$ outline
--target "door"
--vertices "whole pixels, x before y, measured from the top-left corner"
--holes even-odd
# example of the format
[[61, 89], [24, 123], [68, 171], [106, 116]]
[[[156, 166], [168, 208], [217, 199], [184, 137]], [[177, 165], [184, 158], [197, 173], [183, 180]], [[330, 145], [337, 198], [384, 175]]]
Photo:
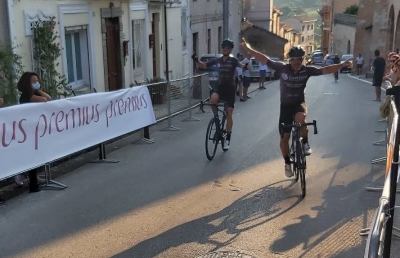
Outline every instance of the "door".
[[107, 57], [108, 79], [108, 85], [110, 91], [117, 90], [122, 88], [122, 77], [121, 62], [120, 39], [120, 31], [119, 18], [118, 17], [114, 18], [105, 18], [106, 28], [106, 35]]

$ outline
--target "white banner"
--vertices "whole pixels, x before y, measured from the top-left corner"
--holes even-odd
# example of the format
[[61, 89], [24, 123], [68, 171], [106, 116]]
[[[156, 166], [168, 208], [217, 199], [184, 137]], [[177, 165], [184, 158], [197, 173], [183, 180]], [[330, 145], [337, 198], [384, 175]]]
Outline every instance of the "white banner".
[[79, 151], [154, 123], [156, 121], [149, 93], [147, 87], [142, 86], [113, 92], [95, 93], [43, 103], [32, 103], [0, 108], [0, 179], [8, 177]]

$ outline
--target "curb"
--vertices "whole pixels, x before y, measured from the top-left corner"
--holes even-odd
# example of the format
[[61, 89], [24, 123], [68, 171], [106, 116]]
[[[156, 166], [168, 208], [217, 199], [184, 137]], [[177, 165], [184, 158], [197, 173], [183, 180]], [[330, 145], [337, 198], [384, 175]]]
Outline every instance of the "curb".
[[[371, 85], [372, 85], [372, 82], [364, 79], [359, 78], [356, 76], [348, 74], [348, 77], [362, 82], [367, 83]], [[381, 86], [381, 90], [384, 92], [386, 92], [386, 88], [382, 87]]]

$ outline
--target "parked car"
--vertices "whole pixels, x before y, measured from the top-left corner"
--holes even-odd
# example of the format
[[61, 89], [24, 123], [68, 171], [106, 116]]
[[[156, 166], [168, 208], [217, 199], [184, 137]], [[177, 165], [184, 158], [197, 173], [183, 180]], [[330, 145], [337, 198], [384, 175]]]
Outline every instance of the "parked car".
[[[214, 66], [207, 68], [209, 69], [203, 70], [203, 71], [208, 73], [209, 81], [211, 87], [213, 87], [216, 85], [217, 85], [219, 77], [219, 70], [217, 65], [214, 65]], [[205, 54], [207, 55], [203, 55], [200, 59], [200, 61], [204, 62], [208, 62], [214, 59], [216, 59], [222, 57], [222, 54]]]
[[[249, 64], [250, 75], [252, 79], [252, 81], [258, 81], [260, 76], [259, 74], [260, 62], [255, 59], [256, 58], [251, 58]], [[267, 80], [271, 79], [277, 79], [277, 74], [275, 74], [275, 70], [274, 70], [269, 67], [270, 72], [266, 75]], [[277, 61], [281, 61], [280, 59], [275, 57], [271, 57], [272, 60]]]
[[324, 59], [324, 65], [330, 65], [334, 64], [334, 62], [335, 54], [327, 54]]
[[[352, 61], [350, 66], [341, 68], [340, 72], [343, 73], [350, 73], [352, 71], [353, 67], [353, 64]], [[352, 58], [353, 58], [353, 55], [351, 54], [344, 54], [346, 55], [342, 55], [341, 60], [341, 62], [343, 62]]]
[[316, 65], [323, 65], [324, 63], [324, 56], [323, 52], [315, 52], [311, 54], [311, 64]]

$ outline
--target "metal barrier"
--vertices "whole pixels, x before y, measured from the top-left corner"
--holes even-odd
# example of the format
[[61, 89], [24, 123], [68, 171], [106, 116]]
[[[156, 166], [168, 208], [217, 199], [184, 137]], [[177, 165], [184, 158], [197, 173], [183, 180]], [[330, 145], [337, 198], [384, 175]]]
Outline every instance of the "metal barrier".
[[399, 230], [393, 226], [393, 222], [397, 184], [399, 164], [399, 146], [400, 140], [398, 126], [399, 128], [399, 118], [398, 109], [400, 102], [400, 87], [396, 88], [387, 89], [387, 95], [392, 95], [390, 103], [390, 114], [388, 120], [388, 136], [386, 162], [386, 173], [385, 182], [379, 202], [379, 207], [374, 217], [371, 229], [369, 233], [364, 255], [365, 258], [371, 258], [380, 257], [389, 258], [391, 245], [392, 235], [396, 235], [396, 230]]
[[[192, 116], [192, 110], [198, 106], [201, 102], [209, 97], [208, 77], [206, 73], [190, 77], [173, 80], [147, 84], [145, 84], [148, 88], [152, 99], [153, 107], [156, 117], [158, 123], [167, 120], [169, 125], [164, 130], [173, 131], [180, 130], [172, 124], [172, 118], [187, 111], [188, 117], [183, 121], [199, 121]], [[146, 142], [152, 143], [155, 141], [150, 138], [149, 128], [144, 128], [143, 137]]]

